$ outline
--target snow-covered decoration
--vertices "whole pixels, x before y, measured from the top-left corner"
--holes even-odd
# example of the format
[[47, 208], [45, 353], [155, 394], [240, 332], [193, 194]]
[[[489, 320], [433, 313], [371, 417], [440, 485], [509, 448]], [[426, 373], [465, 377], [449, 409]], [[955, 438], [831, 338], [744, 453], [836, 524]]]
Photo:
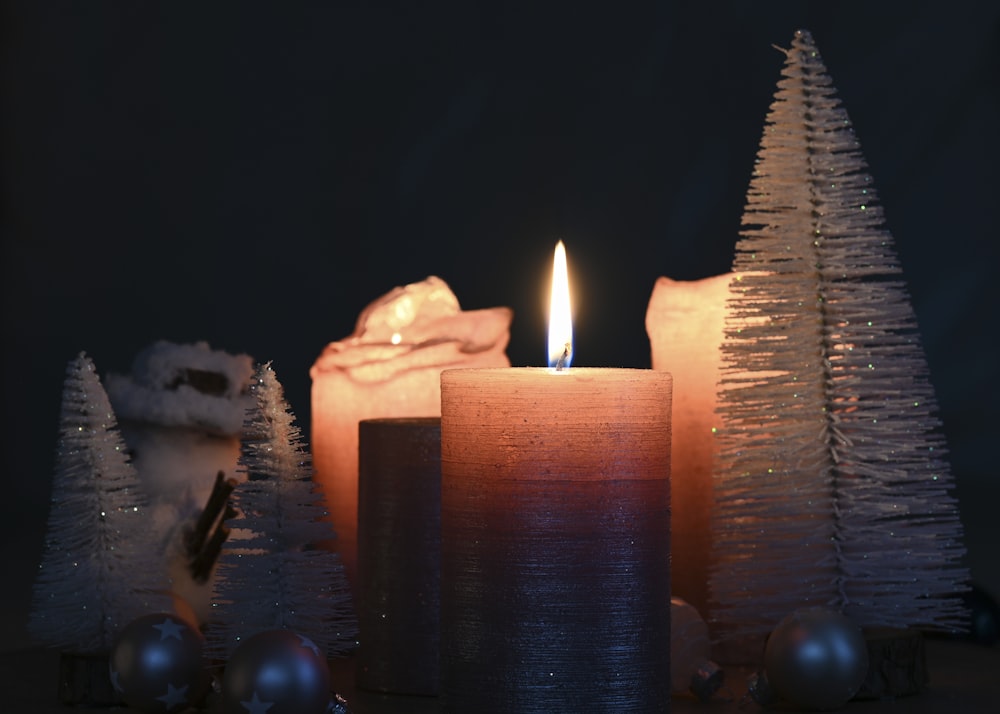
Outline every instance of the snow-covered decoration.
[[809, 32], [796, 32], [768, 117], [747, 199], [736, 255], [723, 353], [723, 378], [720, 390], [720, 449], [715, 472], [714, 558], [710, 585], [713, 619], [722, 631], [738, 635], [767, 634], [786, 614], [806, 605], [831, 606], [863, 626], [962, 628], [964, 615], [959, 594], [969, 576], [962, 565], [962, 533], [933, 392], [917, 327], [897, 256], [855, 135]]
[[159, 340], [140, 352], [135, 358], [130, 376], [109, 375], [107, 379], [109, 394], [120, 420], [149, 423], [167, 427], [185, 427], [208, 433], [230, 436], [239, 435], [246, 406], [245, 390], [253, 371], [252, 359], [247, 355], [233, 355], [220, 350], [212, 350], [207, 343], [177, 344]]
[[262, 631], [285, 628], [310, 637], [327, 656], [347, 653], [356, 645], [357, 623], [349, 587], [340, 559], [329, 547], [336, 536], [326, 515], [325, 501], [312, 479], [312, 462], [269, 362], [257, 368], [249, 389], [253, 401], [246, 417], [240, 463], [247, 479], [234, 490], [233, 502], [237, 515], [228, 522], [233, 531], [222, 552], [217, 569], [211, 623], [207, 632], [209, 653], [226, 658], [243, 639]]
[[185, 546], [185, 536], [206, 506], [220, 470], [227, 479], [239, 477], [236, 473], [244, 411], [251, 402], [246, 390], [253, 372], [253, 360], [245, 354], [235, 355], [213, 349], [206, 343], [178, 344], [160, 340], [136, 354], [130, 375], [108, 375], [108, 394], [119, 418], [121, 430], [144, 489], [150, 500], [150, 528], [161, 543], [159, 559], [174, 583], [175, 594], [191, 608], [185, 614], [201, 624], [209, 615], [211, 592], [211, 572], [207, 579], [193, 577], [189, 569], [191, 557]]
[[150, 538], [146, 500], [137, 475], [129, 461], [113, 410], [91, 359], [82, 352], [68, 364], [63, 390], [55, 471], [45, 545], [34, 588], [29, 630], [40, 642], [78, 652], [109, 652], [120, 629], [140, 615], [172, 609], [169, 588], [164, 572], [149, 565], [155, 547]]

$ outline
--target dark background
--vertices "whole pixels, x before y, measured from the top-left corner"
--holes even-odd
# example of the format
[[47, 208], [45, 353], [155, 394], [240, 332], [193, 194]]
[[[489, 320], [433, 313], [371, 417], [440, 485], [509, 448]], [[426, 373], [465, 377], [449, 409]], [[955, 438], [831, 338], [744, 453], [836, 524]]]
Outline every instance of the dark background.
[[657, 276], [697, 279], [729, 270], [754, 157], [784, 57], [772, 44], [788, 47], [797, 27], [811, 30], [856, 130], [886, 211], [919, 319], [950, 449], [974, 577], [998, 594], [999, 490], [992, 450], [999, 425], [995, 353], [1000, 76], [1000, 5], [994, 2], [659, 2], [583, 4], [287, 2], [14, 1], [2, 9], [2, 403], [4, 422], [0, 506], [2, 645], [21, 645], [34, 568], [41, 554], [64, 368], [85, 349], [101, 372], [128, 372], [135, 353], [155, 340], [196, 341], [272, 363], [306, 435], [309, 427], [309, 368], [325, 344], [350, 334], [360, 308], [393, 287], [436, 274], [448, 282], [466, 310], [507, 304], [516, 311], [508, 354], [515, 365], [541, 365], [545, 356], [545, 299], [553, 245], [565, 239], [575, 291], [577, 365], [649, 367], [644, 315]]

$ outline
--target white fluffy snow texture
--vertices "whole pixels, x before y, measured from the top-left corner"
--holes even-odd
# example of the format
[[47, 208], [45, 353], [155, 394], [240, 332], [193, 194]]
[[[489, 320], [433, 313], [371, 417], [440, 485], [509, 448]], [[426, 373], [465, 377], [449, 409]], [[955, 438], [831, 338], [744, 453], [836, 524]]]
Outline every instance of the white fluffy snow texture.
[[[206, 342], [182, 344], [159, 341], [140, 352], [134, 361], [131, 376], [109, 374], [106, 381], [108, 393], [119, 419], [153, 423], [165, 426], [183, 426], [226, 435], [237, 435], [241, 430], [245, 410], [249, 404], [245, 392], [253, 371], [252, 359], [246, 354], [234, 355], [218, 350], [212, 350]], [[227, 386], [220, 396], [203, 393], [183, 382], [187, 369], [218, 373], [225, 377]]]

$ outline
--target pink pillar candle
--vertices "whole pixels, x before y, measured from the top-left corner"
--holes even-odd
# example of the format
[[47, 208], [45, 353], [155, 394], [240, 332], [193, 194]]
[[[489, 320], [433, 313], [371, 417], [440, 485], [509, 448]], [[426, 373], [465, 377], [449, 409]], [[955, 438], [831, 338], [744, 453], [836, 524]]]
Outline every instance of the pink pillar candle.
[[646, 315], [646, 325], [651, 345], [653, 369], [668, 371], [674, 376], [673, 427], [675, 438], [672, 453], [671, 501], [672, 505], [672, 557], [674, 594], [688, 602], [707, 618], [709, 565], [712, 545], [711, 528], [713, 501], [712, 479], [714, 466], [717, 390], [721, 375], [721, 348], [730, 282], [734, 274], [730, 273], [694, 281], [676, 281], [662, 276], [655, 284]]
[[442, 373], [441, 634], [441, 691], [443, 710], [457, 712], [670, 711], [670, 511], [671, 375], [651, 370], [518, 368], [448, 370]]
[[311, 438], [315, 478], [327, 499], [346, 576], [357, 593], [358, 428], [360, 420], [395, 417], [434, 417], [440, 415], [440, 372], [447, 367], [496, 367], [510, 365], [505, 353], [512, 311], [505, 307], [462, 312], [455, 296], [442, 279], [431, 277], [423, 281], [395, 289], [367, 306], [360, 316], [352, 336], [327, 345], [312, 368], [312, 421]]

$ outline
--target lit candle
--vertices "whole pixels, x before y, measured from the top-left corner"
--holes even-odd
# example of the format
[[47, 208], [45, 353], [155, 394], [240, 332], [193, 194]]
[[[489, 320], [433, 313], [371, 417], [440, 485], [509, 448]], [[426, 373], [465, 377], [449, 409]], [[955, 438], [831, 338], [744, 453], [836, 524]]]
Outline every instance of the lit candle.
[[337, 537], [336, 547], [344, 564], [346, 577], [357, 594], [358, 429], [360, 420], [388, 417], [431, 417], [440, 415], [440, 371], [450, 367], [493, 367], [510, 365], [505, 352], [512, 312], [506, 306], [465, 312], [445, 282], [433, 276], [421, 282], [396, 288], [367, 306], [360, 315], [353, 335], [327, 346], [312, 367], [311, 440], [316, 480], [325, 494]]
[[[669, 503], [671, 375], [653, 370], [569, 368], [572, 349], [567, 295], [556, 298], [565, 315], [551, 314], [553, 328], [549, 368], [447, 370], [442, 373], [442, 464], [441, 695], [445, 712], [668, 711], [670, 698], [670, 624]], [[557, 266], [553, 283], [569, 292]]]
[[733, 275], [729, 273], [694, 281], [676, 281], [662, 276], [655, 284], [646, 315], [646, 326], [651, 345], [652, 369], [669, 371], [676, 380], [673, 397], [673, 442], [671, 472], [673, 592], [707, 617], [709, 565], [711, 554], [712, 485], [715, 443], [717, 388], [721, 375], [721, 352], [728, 287]]

